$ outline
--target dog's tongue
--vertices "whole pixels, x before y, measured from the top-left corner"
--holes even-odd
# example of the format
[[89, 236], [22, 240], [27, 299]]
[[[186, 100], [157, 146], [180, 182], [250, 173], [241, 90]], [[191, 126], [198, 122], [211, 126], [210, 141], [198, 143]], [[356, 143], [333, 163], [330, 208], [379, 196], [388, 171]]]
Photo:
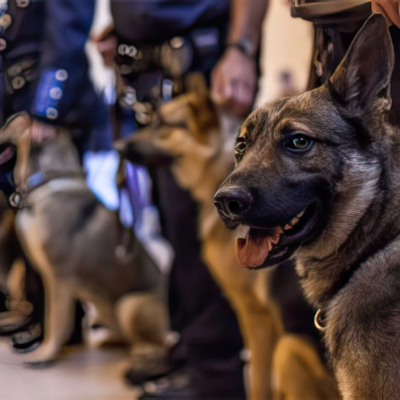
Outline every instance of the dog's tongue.
[[249, 268], [253, 268], [261, 266], [264, 262], [268, 256], [269, 252], [269, 248], [270, 238], [266, 237], [267, 238], [257, 240], [257, 243], [249, 238], [243, 239], [237, 238], [235, 242], [236, 248], [236, 256], [239, 262], [245, 267]]

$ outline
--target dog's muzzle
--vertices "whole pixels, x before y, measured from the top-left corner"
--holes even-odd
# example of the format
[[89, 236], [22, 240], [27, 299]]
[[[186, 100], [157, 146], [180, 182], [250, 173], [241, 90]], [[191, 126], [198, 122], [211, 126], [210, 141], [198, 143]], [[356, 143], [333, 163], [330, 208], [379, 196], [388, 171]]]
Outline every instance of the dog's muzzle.
[[250, 191], [244, 188], [236, 186], [227, 187], [219, 189], [214, 197], [214, 204], [217, 209], [219, 213], [222, 217], [231, 219], [236, 220], [241, 217], [245, 215], [250, 209], [254, 201]]

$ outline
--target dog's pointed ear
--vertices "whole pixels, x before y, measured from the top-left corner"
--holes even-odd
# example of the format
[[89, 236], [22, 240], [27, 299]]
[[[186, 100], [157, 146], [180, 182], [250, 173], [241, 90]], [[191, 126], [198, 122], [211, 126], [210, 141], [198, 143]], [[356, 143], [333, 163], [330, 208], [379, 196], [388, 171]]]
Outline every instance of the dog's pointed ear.
[[378, 96], [385, 95], [389, 100], [389, 86], [394, 65], [394, 51], [390, 35], [387, 24], [383, 15], [377, 14], [371, 16], [366, 22], [357, 34], [344, 58], [327, 84], [334, 98], [337, 98], [349, 111], [359, 115], [365, 111], [371, 106]]
[[196, 73], [191, 73], [186, 76], [185, 79], [185, 84], [186, 92], [192, 93], [196, 93], [196, 94], [199, 98], [204, 99], [208, 97], [209, 92], [205, 78], [203, 74], [195, 72]]
[[209, 96], [209, 90], [205, 79], [203, 75], [199, 73], [192, 73], [187, 76], [185, 82], [186, 91], [192, 95], [189, 98], [188, 105], [191, 109], [193, 119], [190, 121], [191, 131], [198, 136], [199, 139], [205, 139], [207, 135], [211, 130], [219, 128], [219, 117], [215, 106]]

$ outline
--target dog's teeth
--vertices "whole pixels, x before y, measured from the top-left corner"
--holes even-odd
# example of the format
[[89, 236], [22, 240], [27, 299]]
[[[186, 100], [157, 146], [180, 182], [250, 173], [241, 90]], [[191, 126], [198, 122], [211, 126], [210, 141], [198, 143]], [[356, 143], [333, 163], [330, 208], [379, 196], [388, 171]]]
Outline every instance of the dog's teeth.
[[277, 244], [279, 242], [280, 236], [281, 235], [274, 235], [274, 236], [270, 238], [270, 241], [275, 244]]
[[236, 238], [245, 239], [246, 239], [247, 236], [249, 232], [250, 228], [250, 226], [241, 224], [241, 226], [240, 224], [236, 230]]
[[273, 247], [271, 238], [269, 238], [268, 243], [268, 247], [269, 251], [271, 251]]
[[299, 222], [299, 218], [296, 217], [294, 218], [290, 221], [290, 223], [292, 227], [297, 223]]
[[290, 224], [286, 224], [288, 225], [285, 225], [284, 229], [287, 230], [292, 229], [292, 226]]
[[297, 215], [297, 218], [301, 218], [304, 214], [305, 210], [302, 211], [302, 212]]
[[279, 226], [275, 228], [275, 234], [282, 234], [284, 233], [284, 229], [283, 231], [282, 227]]

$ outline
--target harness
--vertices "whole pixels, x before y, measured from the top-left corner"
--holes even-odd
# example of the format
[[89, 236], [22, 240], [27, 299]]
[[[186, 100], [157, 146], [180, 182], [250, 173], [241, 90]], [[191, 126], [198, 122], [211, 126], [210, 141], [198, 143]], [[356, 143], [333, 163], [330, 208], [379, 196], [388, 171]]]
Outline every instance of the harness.
[[[9, 201], [13, 209], [17, 211], [25, 208], [30, 207], [29, 196], [37, 190], [45, 186], [47, 190], [38, 195], [35, 201], [39, 202], [53, 193], [70, 192], [84, 189], [90, 191], [85, 182], [83, 171], [46, 171], [35, 173], [28, 178], [24, 189], [18, 189], [9, 197]], [[124, 258], [129, 254], [133, 247], [134, 241], [133, 229], [125, 228], [119, 217], [119, 208], [114, 212], [118, 222], [120, 240], [115, 249], [115, 256], [120, 259]], [[118, 185], [119, 191], [121, 190], [122, 182]]]

